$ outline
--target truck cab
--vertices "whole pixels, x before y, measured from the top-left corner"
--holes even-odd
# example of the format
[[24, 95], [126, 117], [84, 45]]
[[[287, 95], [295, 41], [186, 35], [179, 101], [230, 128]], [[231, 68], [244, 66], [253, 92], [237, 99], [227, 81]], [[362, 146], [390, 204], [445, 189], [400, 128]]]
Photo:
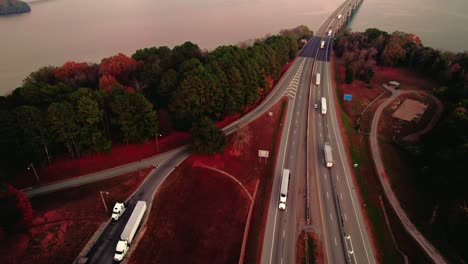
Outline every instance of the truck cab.
[[116, 203], [113, 208], [112, 217], [113, 220], [116, 221], [118, 220], [125, 211], [126, 209], [125, 204], [123, 203], [116, 202]]
[[114, 260], [120, 262], [125, 256], [129, 248], [127, 241], [121, 240], [120, 239], [117, 245], [114, 257]]

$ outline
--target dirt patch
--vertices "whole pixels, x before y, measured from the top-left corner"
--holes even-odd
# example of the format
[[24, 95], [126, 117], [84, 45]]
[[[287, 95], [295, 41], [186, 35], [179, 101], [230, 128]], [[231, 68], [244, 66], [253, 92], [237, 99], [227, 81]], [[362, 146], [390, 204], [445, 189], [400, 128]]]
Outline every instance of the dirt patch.
[[237, 184], [228, 177], [215, 171], [193, 165], [193, 160], [188, 160], [181, 165], [168, 180], [163, 183], [156, 197], [151, 216], [148, 223], [148, 229], [131, 259], [130, 263], [142, 263], [149, 259], [156, 263], [182, 263], [186, 262], [195, 263], [234, 263], [239, 257], [244, 227], [250, 201], [248, 197]]
[[106, 214], [100, 195], [101, 189], [110, 193], [104, 197], [109, 211], [117, 201], [123, 202], [136, 189], [149, 173], [151, 169], [146, 169], [141, 171], [124, 175], [75, 188], [56, 192], [52, 194], [36, 197], [31, 200], [34, 211], [33, 225], [28, 234], [18, 234], [10, 237], [2, 243], [0, 254], [3, 258], [0, 263], [10, 264], [23, 263], [71, 263], [76, 257], [101, 223], [110, 218], [110, 211]]
[[[150, 258], [159, 263], [183, 263], [188, 261], [192, 263], [237, 263], [239, 259], [246, 219], [250, 202], [244, 191], [228, 177], [203, 168], [208, 167], [215, 168], [231, 175], [245, 187], [252, 196], [257, 180], [259, 182], [250, 225], [245, 256], [245, 263], [257, 263], [258, 256], [261, 251], [261, 245], [266, 218], [266, 210], [269, 199], [267, 195], [271, 189], [271, 180], [275, 157], [274, 152], [276, 148], [274, 137], [279, 135], [276, 128], [279, 123], [277, 119], [282, 108], [281, 102], [270, 109], [274, 114], [272, 118], [265, 114], [248, 124], [240, 124], [240, 129], [228, 138], [228, 145], [223, 154], [211, 156], [203, 156], [193, 155], [183, 162], [163, 184], [156, 194], [148, 224], [148, 230], [144, 238], [140, 242], [130, 261], [132, 263], [142, 263], [146, 259]], [[258, 150], [270, 150], [270, 157], [267, 162], [258, 159]]]

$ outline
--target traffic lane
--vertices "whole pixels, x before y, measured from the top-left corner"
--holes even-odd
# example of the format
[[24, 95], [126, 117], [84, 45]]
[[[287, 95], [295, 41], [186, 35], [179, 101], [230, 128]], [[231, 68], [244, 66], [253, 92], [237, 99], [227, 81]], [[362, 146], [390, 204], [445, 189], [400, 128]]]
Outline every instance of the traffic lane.
[[[321, 187], [321, 196], [322, 204], [326, 209], [326, 216], [322, 218], [325, 223], [325, 227], [328, 233], [327, 246], [328, 250], [330, 250], [329, 256], [333, 258], [333, 263], [344, 261], [345, 257], [343, 247], [342, 232], [339, 213], [334, 194], [335, 191], [333, 187], [334, 185], [333, 180], [330, 176], [330, 169], [325, 166], [323, 148], [324, 143], [330, 140], [329, 137], [327, 117], [331, 114], [327, 107], [327, 114], [321, 114], [321, 111], [317, 111], [319, 116], [317, 126], [317, 132], [318, 138], [316, 148], [317, 148], [319, 169], [320, 175], [318, 174]], [[329, 98], [325, 92], [325, 88], [327, 79], [324, 71], [325, 69], [323, 62], [318, 62], [316, 72], [321, 73], [322, 79], [320, 89], [317, 89], [316, 94], [327, 99], [327, 106], [328, 104]]]
[[323, 131], [326, 131], [326, 122], [323, 122], [327, 115], [320, 114], [322, 121], [318, 126], [318, 133], [322, 134], [317, 141], [316, 150], [318, 154], [316, 162], [318, 167], [319, 175], [317, 175], [321, 188], [320, 195], [325, 214], [323, 217], [324, 227], [327, 231], [327, 237], [326, 241], [328, 250], [331, 251], [328, 254], [332, 263], [345, 263], [345, 254], [343, 247], [341, 224], [335, 199], [335, 193], [333, 179], [330, 177], [332, 169], [326, 167], [323, 160], [325, 159], [323, 149], [324, 142], [328, 141], [327, 134]]
[[[280, 188], [282, 171], [284, 167], [285, 159], [285, 153], [288, 146], [287, 142], [289, 141], [290, 129], [292, 122], [295, 103], [295, 99], [288, 97], [289, 101], [285, 114], [286, 115], [282, 131], [282, 135], [278, 155], [278, 161], [276, 164], [273, 181], [272, 192], [270, 198], [266, 229], [264, 237], [264, 241], [262, 249], [262, 263], [272, 263], [274, 253], [279, 251], [275, 249], [279, 247], [276, 240], [278, 235], [277, 228], [278, 215], [279, 189]], [[287, 86], [280, 89], [285, 91], [289, 86], [292, 80], [288, 82], [282, 82], [282, 84]], [[302, 65], [306, 62], [303, 58], [299, 58], [297, 61]], [[294, 73], [298, 72], [299, 67]], [[301, 71], [301, 77], [302, 75], [302, 69]]]
[[[294, 164], [295, 155], [297, 143], [297, 135], [302, 122], [300, 122], [304, 112], [301, 106], [305, 97], [303, 86], [298, 86], [296, 95], [292, 109], [288, 109], [291, 114], [289, 117], [291, 122], [286, 137], [285, 147], [286, 149], [283, 156], [284, 164], [281, 168], [289, 168], [291, 171], [291, 176], [289, 184], [286, 210], [281, 211], [276, 207], [276, 210], [278, 214], [278, 222], [275, 232], [276, 244], [274, 248], [275, 253], [271, 263], [279, 263], [286, 260], [288, 264], [292, 259], [294, 255], [294, 246], [295, 206], [296, 194], [294, 191], [297, 181], [297, 175], [298, 171]], [[312, 66], [312, 62], [308, 59], [304, 66], [303, 72], [309, 72]], [[304, 80], [308, 78], [307, 74], [302, 74], [298, 83], [304, 83]], [[276, 200], [276, 205], [278, 204], [280, 183], [276, 190], [278, 194]], [[281, 183], [281, 171], [279, 177]]]
[[[357, 197], [350, 168], [341, 138], [341, 132], [338, 126], [337, 117], [333, 100], [330, 100], [330, 114], [328, 118], [329, 128], [330, 142], [335, 153], [334, 158], [337, 164], [339, 162], [340, 166], [335, 168], [335, 178], [342, 179], [337, 181], [337, 190], [342, 194], [343, 198], [339, 197], [339, 202], [343, 201], [341, 209], [345, 227], [346, 236], [346, 247], [353, 247], [349, 251], [353, 252], [351, 258], [360, 263], [375, 263], [375, 259], [372, 250], [370, 241], [364, 223], [363, 215], [359, 201]], [[324, 62], [325, 68], [324, 77], [331, 81], [330, 70], [330, 66], [328, 62]], [[326, 90], [332, 99], [333, 95], [329, 84]]]
[[283, 259], [287, 261], [287, 263], [294, 262], [297, 250], [296, 248], [298, 235], [298, 221], [303, 220], [304, 218], [304, 211], [297, 210], [304, 207], [304, 198], [298, 191], [299, 184], [305, 180], [305, 155], [306, 147], [304, 143], [306, 130], [306, 110], [310, 80], [313, 63], [313, 59], [307, 59], [307, 66], [299, 84], [298, 91], [299, 91], [296, 104], [295, 121], [297, 125], [293, 133], [291, 144], [288, 145], [290, 149], [289, 156], [289, 167], [294, 169], [294, 179], [288, 191], [292, 194], [290, 198], [289, 210], [286, 215], [287, 218], [285, 231], [286, 234], [284, 238], [285, 248]]
[[278, 235], [277, 228], [279, 209], [278, 210], [279, 198], [279, 194], [281, 182], [281, 178], [282, 172], [284, 165], [284, 159], [286, 151], [287, 146], [286, 142], [288, 141], [290, 128], [292, 122], [292, 118], [294, 105], [294, 99], [289, 98], [289, 102], [287, 108], [282, 134], [280, 146], [278, 153], [278, 157], [283, 157], [282, 161], [276, 163], [278, 164], [275, 169], [274, 174], [272, 190], [270, 198], [267, 222], [262, 252], [262, 263], [273, 263], [273, 258], [274, 252], [277, 252], [276, 248], [278, 243], [276, 243]]

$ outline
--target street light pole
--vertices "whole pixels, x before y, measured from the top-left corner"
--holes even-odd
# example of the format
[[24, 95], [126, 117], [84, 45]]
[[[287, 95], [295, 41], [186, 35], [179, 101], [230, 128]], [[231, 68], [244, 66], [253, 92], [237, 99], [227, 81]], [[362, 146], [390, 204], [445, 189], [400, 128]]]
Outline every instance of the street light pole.
[[156, 140], [157, 152], [159, 152], [158, 137], [162, 136], [162, 134], [157, 134], [156, 136]]
[[38, 182], [39, 184], [40, 182], [40, 181], [37, 173], [33, 163], [31, 162], [27, 169], [30, 170], [31, 166], [33, 170], [33, 171]]
[[104, 199], [103, 193], [109, 195], [109, 192], [105, 191], [100, 191], [100, 193], [104, 207], [105, 207], [106, 212], [108, 212], [108, 209]]

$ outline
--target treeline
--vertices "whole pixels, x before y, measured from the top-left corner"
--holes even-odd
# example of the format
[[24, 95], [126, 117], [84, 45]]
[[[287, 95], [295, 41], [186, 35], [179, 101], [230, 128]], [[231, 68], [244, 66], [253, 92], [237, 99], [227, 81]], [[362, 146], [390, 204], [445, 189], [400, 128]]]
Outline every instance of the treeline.
[[15, 14], [21, 13], [30, 12], [30, 7], [26, 2], [17, 0], [0, 0], [0, 15], [4, 15]]
[[444, 102], [445, 111], [441, 121], [432, 131], [422, 137], [418, 143], [400, 143], [399, 146], [413, 157], [413, 163], [418, 172], [417, 180], [423, 188], [428, 193], [439, 201], [439, 215], [433, 227], [440, 231], [438, 238], [446, 241], [462, 255], [467, 261], [468, 231], [468, 194], [467, 190], [468, 180], [468, 53], [443, 52], [423, 45], [420, 39], [414, 35], [401, 32], [388, 33], [377, 29], [369, 29], [362, 33], [341, 32], [338, 36], [335, 47], [337, 55], [343, 57], [346, 65], [346, 81], [351, 82], [354, 77], [368, 82], [374, 73], [375, 65], [396, 66], [402, 66], [412, 68], [437, 81], [442, 85], [433, 89], [433, 94], [437, 96]]
[[[66, 154], [72, 157], [79, 157], [85, 153], [109, 151], [112, 143], [140, 143], [158, 134], [156, 110], [167, 109], [176, 129], [191, 131], [199, 138], [194, 138], [195, 145], [201, 153], [212, 153], [222, 148], [225, 143], [224, 135], [217, 132], [214, 122], [229, 114], [241, 111], [258, 100], [259, 94], [267, 92], [266, 77], [278, 78], [282, 66], [295, 56], [298, 50], [299, 37], [311, 37], [311, 32], [305, 27], [299, 27], [290, 31], [286, 30], [277, 35], [258, 40], [250, 47], [222, 46], [211, 52], [203, 51], [195, 44], [187, 42], [172, 49], [165, 47], [155, 47], [138, 50], [130, 57], [120, 54], [105, 59], [99, 64], [68, 62], [60, 67], [46, 66], [32, 73], [25, 79], [22, 86], [14, 90], [11, 95], [0, 97], [0, 153], [3, 157], [0, 162], [1, 167], [14, 167], [23, 166], [32, 162], [43, 164], [58, 155]], [[205, 129], [199, 125], [201, 120], [210, 127]]]

